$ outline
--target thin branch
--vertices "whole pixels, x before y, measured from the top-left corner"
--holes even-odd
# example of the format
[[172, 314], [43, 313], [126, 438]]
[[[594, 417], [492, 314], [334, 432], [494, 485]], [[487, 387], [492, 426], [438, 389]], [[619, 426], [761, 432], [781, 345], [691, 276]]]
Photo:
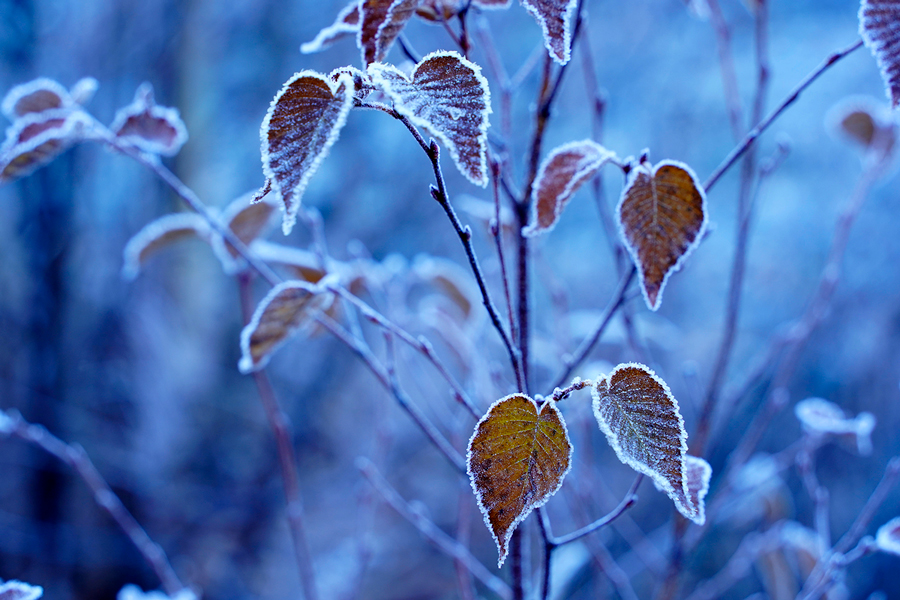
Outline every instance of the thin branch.
[[501, 206], [499, 192], [499, 183], [502, 178], [500, 164], [493, 158], [490, 162], [491, 168], [493, 197], [495, 213], [490, 225], [491, 234], [495, 242], [500, 266], [502, 283], [507, 307], [511, 338], [516, 340], [518, 336], [515, 321], [508, 273], [503, 245], [501, 219]]
[[740, 139], [744, 132], [741, 102], [733, 53], [731, 47], [731, 32], [722, 12], [718, 0], [706, 0], [710, 13], [710, 18], [716, 37], [716, 43], [729, 119], [733, 134], [736, 140]]
[[874, 517], [876, 513], [900, 478], [900, 457], [894, 456], [889, 462], [881, 480], [849, 529], [834, 546], [834, 551], [841, 554], [847, 552], [862, 535]]
[[643, 474], [638, 474], [622, 501], [611, 512], [590, 524], [569, 534], [551, 539], [550, 544], [554, 547], [561, 546], [578, 540], [611, 523], [620, 516], [637, 501], [638, 497], [636, 492], [643, 479]]

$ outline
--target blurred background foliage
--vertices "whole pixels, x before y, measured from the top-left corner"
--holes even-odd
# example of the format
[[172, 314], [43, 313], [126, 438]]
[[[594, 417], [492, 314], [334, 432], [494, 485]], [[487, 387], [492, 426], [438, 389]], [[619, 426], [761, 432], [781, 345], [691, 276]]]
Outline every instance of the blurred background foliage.
[[[79, 442], [154, 539], [163, 544], [181, 577], [209, 598], [291, 598], [299, 590], [273, 443], [251, 380], [238, 374], [240, 315], [237, 287], [203, 243], [193, 242], [165, 251], [131, 284], [121, 279], [122, 247], [149, 220], [184, 207], [149, 171], [93, 145], [80, 145], [32, 176], [0, 189], [0, 408], [15, 408], [69, 442]], [[191, 137], [170, 167], [210, 205], [220, 207], [262, 184], [258, 127], [275, 92], [294, 71], [360, 64], [358, 51], [349, 38], [318, 55], [300, 55], [299, 46], [332, 22], [344, 1], [0, 0], [0, 91], [42, 75], [69, 86], [85, 75], [100, 80], [90, 111], [107, 124], [143, 80], [153, 84], [159, 104], [179, 107]], [[469, 489], [348, 351], [326, 335], [289, 343], [269, 367], [279, 397], [293, 421], [312, 550], [322, 598], [452, 598], [457, 594], [453, 563], [375, 497], [353, 464], [358, 455], [372, 456], [391, 482], [447, 531], [470, 530], [473, 552], [490, 567], [496, 554]], [[761, 139], [760, 157], [771, 156], [779, 140], [790, 141], [791, 154], [760, 190], [738, 338], [728, 382], [739, 381], [784, 324], [801, 313], [818, 281], [839, 212], [861, 170], [858, 152], [824, 126], [828, 109], [850, 94], [885, 100], [874, 58], [861, 49], [830, 70]], [[822, 450], [818, 476], [830, 491], [834, 531], [844, 532], [881, 476], [887, 457], [900, 451], [900, 294], [897, 177], [891, 176], [875, 190], [854, 228], [832, 312], [808, 345], [791, 385], [792, 399], [825, 396], [853, 414], [864, 409], [877, 415], [873, 455], [861, 458], [834, 444]], [[732, 147], [713, 30], [677, 0], [589, 1], [586, 26], [606, 104], [604, 144], [624, 157], [649, 148], [653, 162], [669, 157], [688, 163], [703, 180]], [[150, 590], [159, 584], [123, 535], [95, 504], [81, 482], [56, 461], [16, 441], [0, 441], [0, 576], [44, 586], [48, 598], [111, 598], [128, 581]], [[355, 111], [303, 199], [322, 213], [330, 252], [345, 260], [365, 249], [377, 260], [429, 253], [462, 263], [465, 258], [440, 208], [429, 198], [430, 166], [404, 127], [381, 113]], [[650, 314], [639, 298], [630, 305], [656, 366], [679, 400], [690, 432], [718, 344], [734, 240], [737, 168], [708, 196], [713, 232], [668, 286], [660, 312]], [[540, 390], [608, 300], [618, 280], [593, 200], [586, 188], [572, 201], [557, 229], [534, 244], [534, 380]], [[856, 40], [858, 3], [853, 0], [772, 0], [770, 107], [829, 53]], [[616, 503], [633, 479], [600, 437], [584, 394], [562, 407], [579, 451], [576, 467], [550, 509], [560, 534], [596, 517]], [[689, 562], [691, 583], [716, 573], [744, 534], [767, 519], [792, 518], [811, 526], [813, 514], [796, 476], [789, 476], [782, 506], [743, 525], [717, 525]], [[666, 546], [671, 505], [646, 482], [625, 532], [610, 528], [596, 536], [632, 575], [642, 570], [626, 539], [643, 531], [659, 556]], [[441, 425], [465, 433], [453, 442], [462, 449], [472, 424], [421, 360], [402, 349], [399, 370], [415, 400]], [[588, 135], [592, 102], [586, 93], [579, 46], [546, 135], [545, 150]], [[517, 3], [508, 11], [484, 13], [508, 71], [515, 72], [542, 42], [535, 21]], [[745, 106], [755, 79], [751, 16], [738, 0], [724, 0]], [[900, 598], [895, 558], [876, 556], [852, 565], [847, 579], [852, 598], [864, 598], [875, 589]], [[557, 557], [570, 597], [605, 595], [609, 584], [580, 545]], [[482, 408], [511, 390], [510, 373], [493, 330], [479, 333], [488, 380], [468, 389]], [[533, 72], [514, 96], [510, 148], [516, 174], [524, 172], [538, 72]], [[763, 392], [754, 389], [707, 458], [717, 470]], [[598, 362], [578, 374], [634, 358], [617, 323], [593, 355]], [[417, 20], [406, 31], [418, 53], [453, 46], [441, 28]], [[763, 442], [764, 450], [778, 451], [800, 436], [797, 420], [786, 409]], [[491, 199], [444, 162], [451, 195]], [[499, 269], [486, 228], [475, 227], [477, 248], [494, 282]], [[610, 206], [618, 197], [622, 178], [609, 170], [603, 184]], [[761, 589], [762, 574], [735, 587], [735, 599]], [[895, 493], [874, 522], [880, 524], [900, 511]], [[299, 226], [285, 242], [307, 248], [311, 234]], [[634, 579], [641, 598], [652, 592], [653, 577]], [[417, 311], [416, 302], [393, 318], [408, 321]], [[388, 60], [405, 60], [397, 47]], [[464, 376], [466, 359], [453, 364]]]

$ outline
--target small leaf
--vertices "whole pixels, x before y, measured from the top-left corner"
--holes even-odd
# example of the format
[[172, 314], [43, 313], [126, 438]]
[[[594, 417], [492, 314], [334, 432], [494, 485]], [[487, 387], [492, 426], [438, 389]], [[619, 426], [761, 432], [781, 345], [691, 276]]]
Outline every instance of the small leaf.
[[406, 24], [412, 17], [420, 0], [360, 0], [361, 22], [358, 35], [357, 42], [362, 52], [363, 64], [367, 65], [382, 60]]
[[163, 216], [149, 223], [130, 239], [123, 251], [124, 258], [123, 277], [129, 280], [136, 278], [147, 259], [157, 251], [178, 241], [194, 237], [208, 241], [210, 237], [210, 229], [206, 219], [195, 213], [175, 213]]
[[293, 227], [303, 194], [310, 179], [338, 137], [353, 102], [354, 85], [351, 76], [343, 72], [334, 83], [328, 77], [312, 71], [301, 71], [290, 78], [276, 95], [272, 102], [261, 127], [261, 151], [264, 175], [272, 181], [273, 192], [285, 205], [283, 230], [286, 236]]
[[546, 402], [539, 408], [533, 399], [521, 394], [513, 394], [495, 402], [477, 425], [468, 447], [467, 468], [478, 505], [498, 546], [499, 556], [498, 567], [502, 565], [508, 553], [508, 543], [517, 525], [527, 517], [534, 509], [544, 505], [558, 490], [571, 466], [572, 448], [563, 417], [553, 402]]
[[820, 398], [808, 398], [797, 403], [795, 407], [795, 414], [800, 421], [805, 431], [814, 435], [832, 434], [841, 436], [846, 435], [852, 436], [856, 443], [857, 449], [860, 454], [866, 455], [871, 453], [871, 434], [875, 425], [875, 417], [871, 413], [861, 412], [854, 418], [848, 418], [842, 409], [837, 405], [827, 400]]
[[360, 30], [359, 17], [359, 0], [352, 0], [349, 4], [339, 12], [333, 24], [321, 30], [314, 39], [301, 45], [300, 49], [302, 53], [307, 54], [318, 52], [330, 46], [339, 39], [351, 34], [355, 34]]
[[679, 270], [690, 254], [699, 243], [707, 224], [706, 200], [704, 191], [695, 174], [686, 165], [673, 161], [664, 161], [652, 168], [642, 163], [632, 170], [617, 209], [617, 217], [622, 238], [637, 266], [646, 303], [651, 310], [657, 310], [661, 304], [663, 291], [670, 275]]
[[569, 61], [571, 54], [573, 20], [577, 5], [577, 0], [522, 0], [522, 4], [535, 18], [542, 29], [545, 45], [551, 57], [562, 66]]
[[155, 105], [152, 85], [145, 83], [138, 87], [133, 102], [117, 112], [111, 128], [116, 137], [129, 143], [145, 152], [167, 156], [172, 156], [178, 153], [188, 136], [187, 131], [177, 109]]
[[419, 279], [432, 285], [441, 291], [459, 310], [466, 321], [473, 316], [474, 309], [480, 302], [480, 298], [468, 272], [457, 264], [449, 260], [425, 255], [418, 255], [413, 263], [412, 271]]
[[875, 544], [878, 549], [885, 552], [900, 556], [900, 516], [889, 521], [879, 528], [876, 534], [875, 540]]
[[304, 281], [292, 280], [278, 285], [260, 302], [251, 320], [243, 329], [241, 335], [241, 348], [242, 354], [239, 364], [239, 369], [243, 374], [261, 369], [266, 365], [274, 351], [279, 347], [304, 324], [310, 315], [313, 300], [319, 291], [316, 287]]
[[887, 155], [892, 152], [896, 142], [897, 127], [887, 106], [866, 97], [851, 97], [839, 103], [828, 114], [826, 121], [836, 132], [858, 144], [867, 152], [877, 152], [883, 155]]
[[12, 580], [4, 583], [0, 584], [0, 600], [36, 600], [43, 596], [43, 589], [38, 586], [34, 586], [18, 581]]
[[45, 110], [41, 112], [29, 112], [15, 120], [6, 133], [7, 137], [0, 151], [0, 184], [28, 175], [50, 162], [82, 138], [85, 128], [89, 126], [84, 113], [64, 108]]
[[[239, 240], [248, 246], [258, 237], [265, 232], [278, 207], [277, 201], [269, 194], [264, 195], [259, 201], [253, 202], [258, 192], [250, 192], [233, 201], [225, 210], [222, 215], [222, 219]], [[221, 235], [215, 234], [213, 238], [213, 248], [223, 265], [224, 270], [230, 274], [237, 272], [243, 265], [243, 261], [234, 247], [223, 239]]]
[[900, 4], [894, 0], [862, 0], [859, 15], [859, 31], [866, 45], [875, 57], [885, 84], [887, 96], [891, 101], [894, 108], [900, 105]]
[[555, 149], [544, 160], [536, 177], [536, 181], [532, 195], [532, 215], [529, 225], [522, 231], [525, 236], [534, 236], [552, 230], [569, 200], [582, 185], [593, 177], [603, 165], [616, 155], [590, 139], [566, 144]]
[[71, 88], [70, 93], [73, 101], [80, 106], [86, 106], [91, 100], [99, 87], [99, 83], [94, 77], [86, 77], [77, 81]]
[[72, 97], [66, 89], [56, 81], [46, 78], [38, 78], [26, 83], [15, 86], [7, 94], [0, 106], [0, 110], [12, 121], [29, 114], [38, 113], [50, 110], [71, 108], [73, 102]]
[[429, 22], [437, 24], [451, 20], [458, 14], [461, 7], [461, 0], [421, 0], [415, 11], [417, 16]]
[[378, 85], [393, 100], [396, 110], [407, 117], [416, 125], [424, 128], [446, 146], [458, 168], [471, 182], [483, 187], [487, 185], [487, 132], [491, 110], [488, 83], [481, 73], [481, 69], [455, 52], [438, 51], [430, 54], [417, 64], [410, 77], [391, 65], [376, 63], [369, 66], [369, 73], [374, 84]]
[[[689, 487], [687, 457], [687, 436], [678, 403], [663, 380], [646, 366], [634, 363], [619, 364], [608, 377], [599, 377], [592, 390], [594, 414], [610, 445], [623, 463], [648, 476], [673, 500], [679, 512], [697, 523], [699, 512]], [[698, 471], [698, 481], [702, 482], [702, 473]], [[700, 497], [701, 484], [696, 495]]]
[[259, 240], [253, 243], [251, 249], [260, 259], [269, 264], [279, 265], [288, 269], [295, 278], [303, 280], [313, 284], [317, 283], [328, 273], [320, 264], [319, 258], [314, 253], [310, 251]]

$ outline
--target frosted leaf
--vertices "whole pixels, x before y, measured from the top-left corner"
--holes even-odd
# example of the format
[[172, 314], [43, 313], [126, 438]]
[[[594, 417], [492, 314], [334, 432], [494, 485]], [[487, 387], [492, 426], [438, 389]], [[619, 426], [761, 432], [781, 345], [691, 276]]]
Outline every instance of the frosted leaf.
[[72, 100], [77, 104], [81, 106], [87, 105], [91, 100], [99, 87], [99, 83], [94, 77], [85, 77], [76, 82], [71, 88], [70, 93]]
[[459, 310], [466, 321], [473, 316], [474, 310], [480, 303], [480, 296], [468, 272], [457, 264], [446, 259], [419, 254], [413, 262], [412, 271], [419, 279], [432, 285], [443, 293]]
[[363, 64], [368, 65], [382, 60], [406, 24], [412, 17], [420, 0], [360, 0], [361, 22], [357, 39], [357, 43], [362, 53]]
[[302, 196], [311, 177], [338, 138], [353, 102], [354, 83], [349, 73], [340, 74], [336, 82], [314, 71], [302, 71], [291, 77], [273, 99], [260, 129], [262, 163], [265, 176], [272, 181], [273, 193], [283, 202], [285, 209], [283, 230], [286, 236], [295, 223]]
[[831, 434], [838, 435], [848, 435], [855, 438], [859, 454], [871, 454], [871, 434], [875, 425], [875, 418], [871, 413], [861, 412], [854, 418], [848, 418], [842, 409], [837, 405], [827, 400], [820, 398], [808, 398], [797, 403], [795, 407], [795, 414], [800, 421], [805, 431], [815, 435]]
[[189, 589], [185, 588], [171, 596], [159, 591], [144, 592], [137, 586], [132, 584], [128, 584], [121, 589], [117, 596], [117, 600], [198, 600], [196, 594]]
[[6, 132], [6, 139], [0, 150], [0, 184], [28, 175], [51, 161], [81, 139], [88, 124], [84, 113], [64, 108], [27, 113], [16, 119]]
[[529, 225], [522, 231], [525, 236], [533, 236], [548, 232], [554, 228], [565, 206], [581, 185], [590, 180], [606, 162], [616, 155], [590, 139], [569, 143], [554, 149], [544, 160], [538, 172], [532, 195], [532, 213]]
[[319, 282], [327, 273], [326, 269], [321, 266], [320, 261], [316, 254], [310, 251], [259, 240], [252, 243], [251, 249], [257, 257], [267, 263], [284, 267], [291, 272], [294, 277], [314, 284]]
[[172, 156], [178, 153], [188, 136], [187, 131], [177, 109], [155, 105], [152, 85], [143, 82], [136, 91], [133, 102], [117, 111], [116, 116], [110, 128], [117, 138], [131, 144], [145, 152], [167, 156]]
[[280, 284], [271, 290], [267, 296], [260, 302], [251, 320], [243, 329], [241, 335], [241, 350], [242, 354], [238, 367], [243, 374], [261, 369], [267, 364], [273, 352], [302, 327], [311, 314], [312, 301], [320, 290], [316, 287], [304, 281], [292, 280]]
[[504, 9], [509, 7], [512, 0], [472, 0], [471, 4], [480, 7], [484, 9]]
[[856, 143], [866, 151], [875, 151], [885, 155], [892, 152], [896, 143], [897, 127], [888, 107], [868, 97], [851, 97], [839, 103], [828, 114], [826, 121], [832, 130], [842, 137], [847, 138]]
[[12, 121], [29, 114], [39, 113], [50, 110], [71, 108], [73, 102], [72, 97], [66, 89], [56, 81], [46, 78], [38, 78], [23, 84], [17, 85], [8, 92], [0, 106], [0, 110]]
[[330, 46], [338, 40], [346, 36], [357, 33], [360, 29], [359, 16], [359, 0], [351, 0], [351, 2], [339, 12], [333, 24], [321, 30], [314, 39], [301, 45], [300, 49], [302, 53], [307, 54], [318, 52]]
[[[246, 245], [250, 245], [254, 240], [265, 232], [278, 208], [278, 201], [274, 199], [272, 194], [266, 194], [258, 201], [254, 202], [258, 192], [250, 192], [233, 201], [225, 210], [222, 215], [222, 220], [235, 235], [239, 239]], [[243, 266], [244, 262], [234, 247], [228, 243], [220, 235], [214, 234], [212, 243], [214, 251], [221, 262], [226, 273], [232, 274], [240, 270]]]
[[[618, 458], [625, 464], [646, 475], [673, 500], [680, 513], [697, 522], [700, 514], [688, 485], [687, 436], [678, 403], [663, 380], [647, 367], [638, 363], [619, 364], [607, 377], [598, 377], [592, 391], [594, 415]], [[702, 482], [702, 473], [698, 471], [698, 480]]]
[[522, 4], [535, 18], [542, 29], [545, 45], [551, 57], [562, 66], [569, 61], [571, 55], [572, 35], [573, 22], [577, 5], [577, 0], [522, 0]]
[[210, 237], [210, 227], [206, 220], [196, 213], [176, 213], [163, 216], [149, 223], [130, 239], [123, 250], [124, 262], [122, 273], [124, 278], [131, 280], [136, 278], [148, 258], [159, 250], [181, 240], [195, 237], [208, 241]]
[[866, 45], [875, 57], [885, 84], [887, 95], [895, 109], [900, 103], [900, 4], [895, 0], [862, 0], [859, 12], [859, 31]]
[[630, 173], [616, 212], [621, 236], [638, 269], [643, 294], [648, 307], [655, 312], [660, 306], [664, 289], [670, 275], [679, 270], [700, 241], [707, 224], [706, 197], [702, 186], [693, 172], [687, 165], [673, 161], [663, 161], [652, 168], [645, 164], [637, 165]]
[[415, 11], [417, 16], [429, 22], [438, 23], [449, 21], [457, 15], [462, 6], [462, 0], [421, 0]]
[[889, 521], [880, 527], [877, 532], [875, 538], [875, 545], [879, 550], [900, 556], [900, 516]]
[[419, 62], [409, 78], [396, 67], [379, 63], [370, 65], [368, 71], [374, 84], [378, 86], [392, 99], [396, 110], [407, 117], [416, 125], [424, 128], [447, 148], [458, 168], [471, 182], [482, 187], [487, 186], [487, 130], [489, 126], [490, 94], [487, 82], [478, 66], [454, 52], [438, 51], [428, 55]]
[[477, 425], [468, 446], [467, 469], [479, 507], [498, 547], [499, 554], [498, 567], [502, 565], [507, 555], [509, 541], [517, 525], [536, 508], [544, 505], [558, 490], [571, 466], [572, 448], [563, 417], [553, 402], [546, 402], [539, 408], [533, 399], [521, 394], [513, 394], [495, 402]]
[[33, 586], [19, 581], [11, 580], [4, 583], [0, 584], [0, 600], [36, 600], [43, 596], [43, 589], [38, 586]]
[[[686, 470], [687, 484], [690, 501], [682, 497], [675, 504], [677, 510], [686, 518], [690, 519], [699, 525], [703, 525], [705, 521], [705, 498], [708, 493], [712, 469], [708, 462], [701, 458], [688, 455], [686, 459]], [[691, 506], [696, 507], [696, 514], [690, 514], [687, 509]], [[663, 490], [656, 484], [659, 489]]]

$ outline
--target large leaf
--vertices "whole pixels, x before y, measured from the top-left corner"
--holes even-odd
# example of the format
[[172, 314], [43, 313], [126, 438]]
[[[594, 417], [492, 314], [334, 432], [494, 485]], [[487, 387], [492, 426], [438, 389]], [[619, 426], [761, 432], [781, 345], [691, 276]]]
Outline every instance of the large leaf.
[[495, 402], [477, 425], [468, 447], [467, 464], [472, 486], [485, 521], [498, 546], [499, 556], [498, 565], [502, 565], [507, 555], [509, 541], [516, 527], [534, 508], [542, 506], [559, 488], [571, 465], [572, 448], [563, 418], [553, 402], [545, 402], [540, 409], [532, 399], [525, 395], [514, 394]]
[[560, 64], [566, 64], [571, 56], [573, 22], [577, 5], [577, 0], [522, 0], [523, 5], [535, 18], [542, 29], [545, 45], [551, 57]]
[[368, 71], [374, 84], [380, 87], [393, 100], [396, 110], [407, 117], [416, 125], [424, 128], [447, 147], [459, 170], [472, 182], [483, 187], [487, 185], [487, 130], [489, 126], [490, 94], [487, 82], [478, 66], [454, 52], [439, 51], [430, 54], [417, 64], [410, 77], [391, 65], [377, 63], [370, 65]]
[[282, 229], [287, 236], [295, 222], [301, 199], [310, 179], [338, 137], [353, 102], [354, 85], [352, 77], [346, 73], [339, 74], [334, 81], [324, 75], [311, 71], [301, 71], [290, 78], [276, 95], [272, 102], [261, 127], [261, 151], [264, 175], [271, 180], [274, 193], [286, 206]]
[[565, 206], [581, 185], [590, 180], [605, 163], [616, 155], [590, 139], [569, 143], [554, 149], [542, 164], [538, 172], [532, 196], [532, 216], [529, 224], [523, 231], [524, 236], [532, 236], [550, 231], [556, 224]]
[[208, 241], [211, 234], [210, 228], [206, 220], [196, 213], [176, 213], [163, 216], [149, 223], [130, 239], [123, 252], [124, 256], [123, 276], [127, 279], [134, 279], [139, 273], [147, 259], [161, 249], [181, 240], [194, 237]]
[[168, 156], [176, 155], [187, 139], [188, 134], [177, 109], [155, 105], [152, 85], [144, 83], [137, 89], [133, 102], [119, 110], [111, 127], [116, 137], [129, 143], [146, 152]]
[[336, 41], [341, 38], [358, 32], [360, 28], [359, 17], [359, 0], [352, 0], [349, 4], [339, 12], [333, 24], [321, 30], [314, 39], [301, 45], [301, 52], [305, 54], [317, 52], [331, 45]]
[[885, 84], [888, 97], [896, 108], [900, 103], [900, 3], [895, 0], [862, 0], [859, 15], [859, 30], [864, 41], [875, 57]]
[[686, 165], [673, 161], [663, 161], [653, 168], [643, 163], [632, 169], [617, 209], [617, 218], [623, 239], [638, 268], [644, 297], [651, 310], [657, 310], [661, 304], [663, 291], [670, 275], [680, 269], [684, 262], [699, 243], [707, 223], [706, 199], [704, 191], [695, 174]]
[[702, 518], [694, 499], [701, 495], [703, 476], [693, 478], [700, 483], [692, 494], [688, 479], [687, 448], [687, 436], [678, 403], [663, 380], [646, 366], [634, 363], [619, 364], [607, 377], [598, 377], [592, 390], [594, 414], [610, 445], [623, 463], [648, 476], [673, 500], [679, 512], [698, 523]]
[[6, 139], [0, 150], [0, 184], [28, 175], [47, 164], [82, 138], [85, 130], [89, 125], [85, 114], [81, 111], [59, 108], [27, 113], [16, 119], [6, 132]]
[[363, 64], [367, 65], [382, 60], [406, 24], [413, 16], [420, 0], [361, 0], [360, 4], [361, 20], [358, 36], [358, 44], [362, 52]]

